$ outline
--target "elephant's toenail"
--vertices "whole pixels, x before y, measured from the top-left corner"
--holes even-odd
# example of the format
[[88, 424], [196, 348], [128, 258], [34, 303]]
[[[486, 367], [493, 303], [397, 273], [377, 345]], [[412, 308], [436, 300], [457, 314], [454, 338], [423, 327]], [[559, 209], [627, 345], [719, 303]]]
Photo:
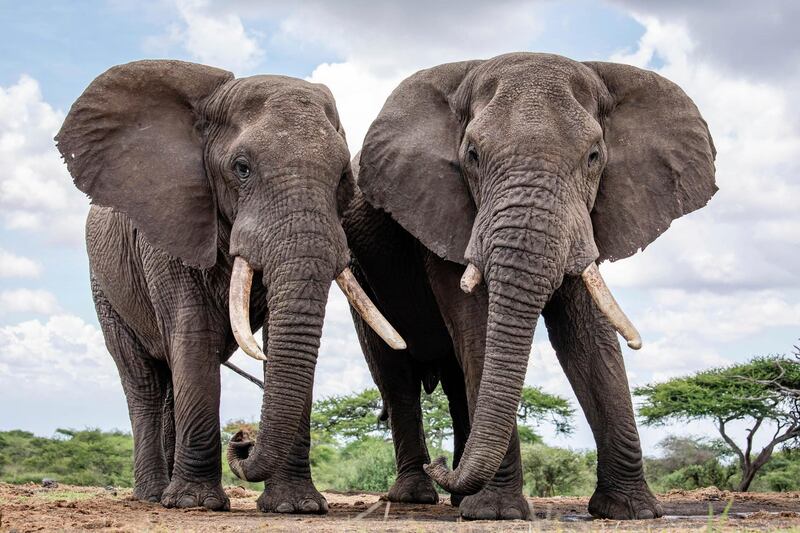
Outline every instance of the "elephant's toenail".
[[518, 509], [514, 508], [511, 508], [504, 510], [503, 515], [504, 519], [517, 520], [524, 518], [522, 514]]
[[319, 511], [320, 507], [316, 501], [307, 499], [300, 502], [300, 510], [304, 512], [315, 512]]
[[652, 510], [648, 509], [644, 509], [639, 511], [637, 515], [637, 519], [651, 519], [655, 518], [655, 515]]
[[184, 495], [178, 500], [176, 506], [180, 508], [184, 508], [195, 507], [197, 506], [197, 501], [195, 497], [191, 495]]
[[293, 512], [294, 509], [292, 504], [287, 502], [285, 502], [280, 504], [276, 507], [275, 512], [280, 513], [289, 513]]
[[209, 497], [204, 500], [203, 505], [206, 508], [212, 510], [220, 510], [224, 508], [224, 502], [216, 497]]

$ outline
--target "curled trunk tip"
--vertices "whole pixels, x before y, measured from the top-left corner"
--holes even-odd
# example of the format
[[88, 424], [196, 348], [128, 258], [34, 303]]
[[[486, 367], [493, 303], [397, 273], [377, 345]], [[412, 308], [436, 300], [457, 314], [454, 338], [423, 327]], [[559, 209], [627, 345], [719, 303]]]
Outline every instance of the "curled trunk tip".
[[453, 494], [459, 494], [456, 490], [456, 480], [454, 479], [455, 473], [448, 468], [445, 456], [440, 456], [429, 464], [424, 464], [423, 469], [429, 477], [445, 490]]
[[248, 478], [247, 474], [243, 466], [243, 462], [249, 457], [250, 451], [254, 446], [254, 444], [249, 433], [244, 430], [240, 430], [232, 437], [228, 445], [226, 455], [231, 471], [239, 478], [246, 481], [261, 481]]

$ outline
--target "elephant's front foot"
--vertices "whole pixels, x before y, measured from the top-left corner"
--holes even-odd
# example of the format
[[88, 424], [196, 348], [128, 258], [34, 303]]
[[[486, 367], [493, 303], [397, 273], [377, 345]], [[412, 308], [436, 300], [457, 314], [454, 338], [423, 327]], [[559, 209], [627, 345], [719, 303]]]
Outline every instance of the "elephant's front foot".
[[659, 502], [649, 489], [645, 482], [641, 485], [632, 489], [606, 490], [597, 489], [591, 498], [588, 505], [589, 513], [596, 518], [623, 520], [636, 519], [651, 519], [661, 517], [663, 513], [663, 509]]
[[137, 482], [135, 485], [133, 492], [133, 499], [141, 502], [158, 503], [161, 501], [162, 495], [169, 483], [169, 480], [151, 480], [153, 481]]
[[434, 504], [438, 502], [438, 495], [431, 480], [421, 468], [418, 472], [413, 472], [408, 474], [400, 475], [388, 492], [387, 499], [392, 502], [430, 504]]
[[162, 505], [168, 508], [181, 508], [202, 507], [214, 511], [230, 511], [230, 500], [224, 492], [220, 482], [190, 482], [174, 476], [169, 485], [164, 491], [161, 498]]
[[298, 480], [276, 480], [265, 483], [265, 490], [258, 499], [257, 506], [260, 511], [267, 513], [273, 512], [277, 513], [324, 514], [328, 512], [328, 502], [315, 487], [310, 479], [300, 479]]
[[488, 486], [476, 494], [464, 497], [460, 502], [459, 509], [462, 518], [469, 520], [526, 520], [530, 518], [530, 507], [527, 500], [518, 489], [510, 489]]

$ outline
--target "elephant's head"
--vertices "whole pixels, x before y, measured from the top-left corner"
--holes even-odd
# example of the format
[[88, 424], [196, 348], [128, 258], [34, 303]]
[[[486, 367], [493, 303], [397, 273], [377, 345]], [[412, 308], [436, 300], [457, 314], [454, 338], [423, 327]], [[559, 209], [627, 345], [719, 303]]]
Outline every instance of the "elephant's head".
[[336, 278], [353, 304], [393, 347], [404, 348], [402, 341], [368, 301], [348, 270], [349, 254], [339, 215], [353, 193], [348, 149], [331, 92], [324, 86], [282, 76], [260, 76], [238, 79], [224, 70], [178, 61], [140, 61], [112, 68], [94, 80], [72, 107], [56, 139], [77, 187], [89, 195], [94, 203], [125, 213], [150, 244], [196, 269], [231, 269], [230, 308], [232, 331], [245, 351], [258, 359], [265, 359], [253, 337], [249, 317], [252, 271], [260, 271], [267, 294], [267, 373], [260, 434], [254, 454], [240, 444], [231, 457], [234, 472], [249, 480], [264, 480], [281, 463], [290, 449], [311, 392], [328, 291], [332, 280]]
[[715, 192], [713, 144], [706, 125], [692, 101], [676, 85], [651, 72], [612, 63], [581, 63], [553, 55], [517, 53], [491, 59], [442, 65], [411, 76], [396, 89], [369, 130], [361, 153], [359, 184], [369, 201], [385, 210], [433, 252], [443, 258], [467, 265], [461, 287], [468, 291], [484, 280], [489, 304], [484, 367], [470, 435], [458, 468], [450, 472], [441, 460], [427, 467], [428, 473], [447, 490], [464, 495], [477, 492], [493, 477], [507, 449], [526, 372], [534, 328], [542, 309], [565, 276], [583, 276], [597, 304], [634, 348], [639, 344], [638, 334], [616, 305], [596, 269], [595, 260], [624, 258], [643, 248], [669, 227], [672, 220], [703, 206]]

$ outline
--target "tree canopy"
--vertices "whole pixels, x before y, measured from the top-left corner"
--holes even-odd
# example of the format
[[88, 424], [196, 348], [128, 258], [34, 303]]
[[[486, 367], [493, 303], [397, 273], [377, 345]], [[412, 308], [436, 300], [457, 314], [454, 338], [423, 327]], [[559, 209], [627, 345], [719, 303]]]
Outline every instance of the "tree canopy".
[[[343, 442], [362, 438], [366, 436], [385, 438], [389, 438], [389, 429], [387, 424], [379, 418], [379, 413], [382, 409], [382, 401], [378, 389], [367, 389], [359, 393], [331, 397], [315, 402], [312, 412], [311, 423], [312, 437], [321, 442], [333, 440]], [[574, 412], [567, 399], [547, 393], [538, 388], [526, 386], [523, 390], [518, 415], [520, 426], [520, 434], [523, 440], [536, 440], [534, 429], [544, 421], [551, 423], [557, 432], [567, 434], [573, 430], [572, 419]], [[433, 449], [441, 450], [443, 441], [452, 436], [452, 426], [447, 398], [439, 386], [431, 395], [421, 394], [421, 401], [424, 423], [424, 432]]]
[[[738, 489], [745, 492], [758, 471], [770, 458], [776, 446], [800, 438], [800, 361], [781, 356], [755, 357], [749, 362], [699, 372], [691, 376], [674, 378], [665, 382], [636, 387], [634, 395], [644, 399], [638, 413], [646, 425], [663, 425], [672, 421], [710, 419], [715, 421], [722, 438], [738, 458], [742, 476]], [[765, 421], [771, 422], [776, 428], [769, 442], [756, 457], [752, 457], [753, 437]], [[744, 445], [737, 444], [727, 431], [727, 424], [736, 420], [751, 422]]]

